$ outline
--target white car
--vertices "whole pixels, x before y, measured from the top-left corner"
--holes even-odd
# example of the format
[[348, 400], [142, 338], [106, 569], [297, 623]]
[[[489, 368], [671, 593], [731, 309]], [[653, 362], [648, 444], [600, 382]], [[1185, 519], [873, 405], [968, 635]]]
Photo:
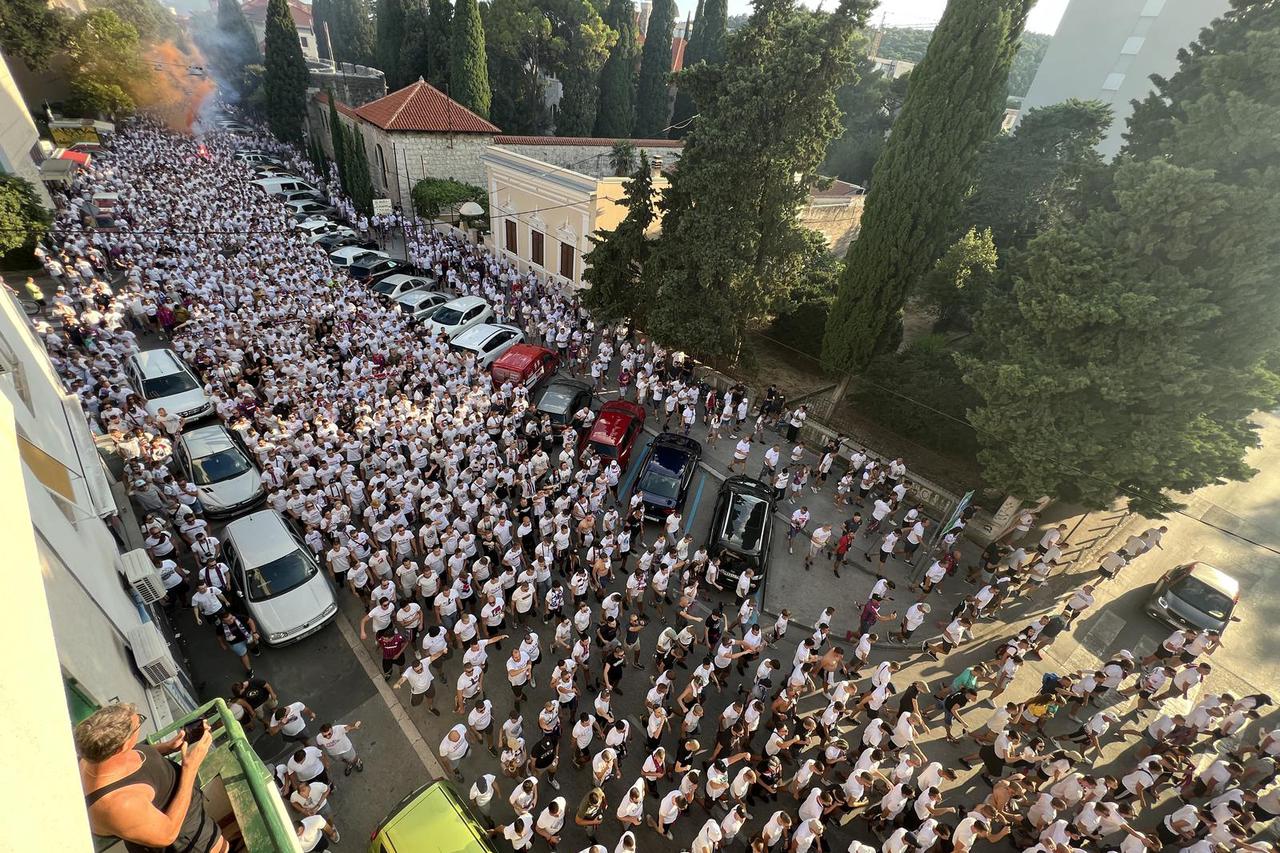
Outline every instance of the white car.
[[236, 437], [219, 423], [184, 431], [175, 442], [174, 457], [184, 476], [199, 489], [199, 499], [207, 515], [212, 516], [234, 515], [260, 501], [265, 495], [259, 472], [246, 449]]
[[125, 372], [131, 385], [144, 400], [147, 411], [155, 417], [161, 408], [180, 417], [184, 423], [213, 414], [214, 408], [213, 400], [206, 394], [200, 381], [184, 361], [172, 349], [156, 349], [139, 352], [125, 362]]
[[336, 223], [324, 218], [307, 219], [300, 223], [295, 223], [295, 227], [302, 236], [311, 244], [316, 243], [320, 238], [329, 234], [335, 234], [345, 237], [353, 238], [357, 236], [354, 230]]
[[374, 292], [393, 301], [402, 295], [418, 290], [431, 289], [432, 281], [424, 277], [401, 273], [394, 273], [378, 280], [371, 288]]
[[244, 596], [244, 602], [262, 637], [268, 645], [277, 646], [295, 642], [320, 630], [337, 615], [337, 605], [332, 588], [311, 552], [279, 513], [271, 509], [265, 509], [231, 521], [223, 528], [222, 539], [223, 554]]
[[475, 325], [490, 322], [494, 319], [494, 314], [490, 305], [480, 297], [472, 296], [463, 296], [445, 303], [438, 308], [425, 323], [428, 333], [440, 332], [447, 340], [451, 340], [458, 334]]
[[459, 352], [470, 352], [475, 354], [479, 368], [486, 369], [500, 356], [514, 346], [524, 341], [523, 332], [517, 327], [505, 324], [483, 323], [473, 326], [457, 334], [450, 339], [449, 348]]
[[421, 321], [431, 316], [439, 307], [450, 300], [450, 296], [439, 292], [421, 289], [415, 289], [407, 292], [396, 298], [396, 302], [404, 313], [413, 321]]
[[350, 266], [356, 260], [366, 255], [374, 255], [384, 258], [391, 257], [387, 253], [358, 246], [345, 246], [329, 254], [330, 263], [333, 267], [344, 269]]

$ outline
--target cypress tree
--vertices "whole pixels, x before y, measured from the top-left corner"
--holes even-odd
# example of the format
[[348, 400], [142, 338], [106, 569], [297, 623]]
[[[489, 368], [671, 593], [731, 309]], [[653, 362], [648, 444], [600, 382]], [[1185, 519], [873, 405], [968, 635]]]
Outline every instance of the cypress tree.
[[366, 0], [332, 0], [332, 16], [330, 37], [336, 61], [370, 65], [374, 64], [375, 42], [374, 30]]
[[458, 0], [454, 9], [449, 67], [450, 96], [478, 115], [487, 118], [491, 101], [483, 25], [476, 0]]
[[405, 9], [401, 0], [378, 0], [376, 20], [376, 59], [378, 66], [384, 73], [388, 88], [392, 90], [401, 88], [408, 82], [404, 77], [401, 67], [401, 49], [406, 21]]
[[706, 0], [700, 25], [698, 59], [714, 65], [722, 61], [725, 54], [725, 40], [727, 33], [727, 0]]
[[311, 8], [312, 12], [313, 30], [317, 43], [317, 53], [323, 59], [333, 59], [329, 49], [328, 41], [325, 36], [325, 25], [327, 24], [330, 31], [334, 30], [333, 15], [333, 0], [312, 0]]
[[309, 78], [296, 28], [286, 0], [269, 0], [265, 29], [265, 44], [266, 48], [264, 86], [268, 123], [273, 133], [283, 142], [302, 143], [302, 126], [306, 108], [306, 90]]
[[599, 87], [599, 101], [594, 130], [595, 136], [623, 138], [630, 135], [634, 121], [634, 97], [636, 60], [639, 54], [638, 33], [633, 3], [629, 0], [611, 0], [606, 12], [606, 23], [618, 33], [617, 39], [601, 72]]
[[347, 168], [346, 139], [338, 110], [336, 106], [336, 99], [333, 89], [327, 91], [329, 105], [328, 114], [334, 162], [338, 171], [339, 181], [345, 192], [348, 186]]
[[372, 202], [374, 191], [369, 162], [362, 136], [358, 128], [344, 129], [344, 149], [348, 157], [347, 170], [348, 183], [347, 192], [357, 210], [367, 215], [372, 213]]
[[453, 8], [450, 0], [428, 0], [427, 43], [428, 73], [425, 79], [434, 86], [443, 89], [448, 87], [449, 81], [450, 40], [452, 31]]
[[588, 236], [594, 247], [585, 259], [587, 266], [582, 276], [591, 286], [582, 292], [583, 303], [593, 314], [598, 322], [609, 323], [642, 315], [652, 294], [644, 291], [641, 276], [653, 243], [646, 235], [656, 216], [656, 197], [649, 161], [641, 151], [638, 164], [625, 186], [624, 195], [627, 214], [620, 224], [603, 237]]
[[425, 80], [429, 78], [429, 49], [428, 14], [425, 0], [403, 0], [404, 22], [404, 30], [401, 39], [399, 62], [400, 76], [403, 86], [415, 81], [420, 77]]
[[663, 129], [669, 124], [669, 102], [668, 91], [671, 66], [671, 45], [676, 9], [674, 0], [654, 0], [642, 55], [636, 99], [636, 118], [634, 135], [643, 138], [651, 138], [663, 136]]
[[935, 264], [955, 236], [955, 220], [972, 185], [979, 151], [996, 134], [1004, 109], [1008, 74], [1032, 0], [950, 0], [922, 61], [913, 71], [907, 97], [873, 173], [859, 237], [849, 249], [836, 300], [829, 315], [822, 356], [829, 369], [844, 372], [860, 372], [876, 354], [894, 351], [901, 340], [901, 314], [909, 288]]
[[[699, 0], [690, 26], [686, 28], [686, 44], [683, 57], [683, 68], [690, 68], [697, 64], [701, 57], [702, 29], [704, 10], [704, 0]], [[686, 85], [678, 88], [671, 120], [673, 128], [669, 133], [670, 138], [682, 138], [687, 131], [687, 121], [695, 112], [693, 101]]]
[[249, 79], [244, 66], [261, 63], [261, 59], [255, 35], [237, 0], [219, 0], [217, 11], [217, 28], [222, 37], [216, 54], [217, 64], [232, 82], [241, 97], [248, 96]]

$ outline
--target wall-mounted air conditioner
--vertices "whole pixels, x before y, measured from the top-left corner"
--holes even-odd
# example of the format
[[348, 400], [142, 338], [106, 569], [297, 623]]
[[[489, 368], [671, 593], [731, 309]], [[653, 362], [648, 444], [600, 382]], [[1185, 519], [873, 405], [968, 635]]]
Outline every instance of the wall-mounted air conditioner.
[[161, 577], [148, 553], [142, 547], [125, 553], [120, 557], [123, 568], [123, 573], [127, 581], [144, 603], [149, 604], [159, 601], [165, 597], [166, 591]]
[[155, 687], [177, 676], [177, 666], [163, 636], [153, 622], [147, 622], [127, 631], [127, 637], [136, 665], [150, 686]]

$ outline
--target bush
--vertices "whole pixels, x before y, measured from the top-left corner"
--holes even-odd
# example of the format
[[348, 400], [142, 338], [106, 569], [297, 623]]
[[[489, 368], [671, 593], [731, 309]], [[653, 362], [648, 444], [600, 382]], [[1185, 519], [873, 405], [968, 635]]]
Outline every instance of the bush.
[[768, 331], [768, 336], [786, 345], [816, 358], [820, 357], [823, 337], [828, 315], [833, 299], [827, 298], [800, 303], [789, 311], [776, 316]]
[[485, 221], [488, 216], [488, 199], [486, 191], [480, 187], [451, 179], [436, 179], [428, 178], [419, 181], [413, 188], [412, 197], [414, 207], [419, 216], [429, 219], [437, 219], [443, 211], [452, 209], [468, 201], [474, 201], [485, 209]]
[[981, 403], [975, 391], [962, 381], [960, 371], [945, 340], [939, 336], [928, 336], [913, 343], [901, 351], [875, 357], [855, 385], [850, 397], [858, 412], [891, 429], [898, 434], [946, 455], [973, 455], [979, 450], [974, 428], [944, 416], [938, 411], [965, 421], [967, 411]]

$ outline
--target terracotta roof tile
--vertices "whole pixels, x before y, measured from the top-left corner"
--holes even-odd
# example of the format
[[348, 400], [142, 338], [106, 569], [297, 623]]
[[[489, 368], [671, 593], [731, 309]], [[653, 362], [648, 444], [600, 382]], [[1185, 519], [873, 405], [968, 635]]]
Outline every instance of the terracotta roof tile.
[[451, 99], [435, 88], [420, 79], [410, 85], [357, 108], [352, 113], [384, 130], [419, 132], [497, 134], [500, 129]]
[[[288, 0], [288, 4], [295, 26], [311, 28], [313, 24], [310, 6], [298, 0]], [[256, 23], [264, 23], [267, 15], [268, 0], [248, 0], [243, 5], [242, 9], [247, 19]]]

